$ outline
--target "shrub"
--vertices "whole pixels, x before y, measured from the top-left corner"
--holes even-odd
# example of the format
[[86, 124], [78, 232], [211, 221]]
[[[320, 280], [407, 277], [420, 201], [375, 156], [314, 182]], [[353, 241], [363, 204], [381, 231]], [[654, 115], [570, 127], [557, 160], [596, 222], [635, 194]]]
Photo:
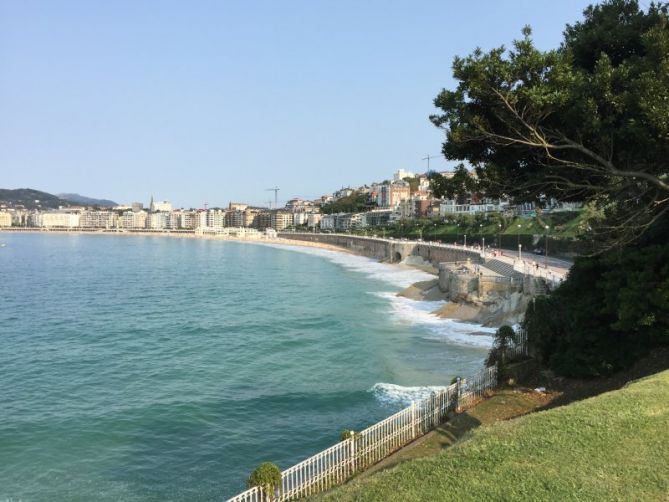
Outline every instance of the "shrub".
[[510, 326], [505, 325], [500, 327], [495, 334], [493, 345], [486, 360], [486, 366], [491, 366], [496, 365], [498, 369], [498, 375], [501, 380], [505, 377], [506, 367], [508, 361], [507, 352], [516, 342], [516, 334]]
[[248, 487], [261, 487], [266, 495], [272, 499], [276, 491], [281, 485], [281, 473], [278, 467], [272, 463], [266, 462], [259, 465], [250, 475], [248, 481]]

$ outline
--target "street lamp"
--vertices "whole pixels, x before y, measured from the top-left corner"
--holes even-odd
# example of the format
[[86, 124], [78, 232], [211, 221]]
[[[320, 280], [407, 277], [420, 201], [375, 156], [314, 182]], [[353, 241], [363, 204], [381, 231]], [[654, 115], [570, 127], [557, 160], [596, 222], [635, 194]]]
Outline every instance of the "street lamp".
[[501, 251], [501, 231], [502, 225], [500, 222], [498, 225], [498, 238], [497, 246]]
[[549, 228], [550, 228], [547, 224], [545, 227], [546, 231], [545, 236], [545, 249], [544, 260], [546, 268], [548, 268], [547, 260], [548, 254], [548, 236]]
[[466, 242], [467, 236], [468, 235], [464, 234], [464, 246], [465, 248], [467, 244]]
[[519, 243], [518, 246], [518, 254], [519, 260], [522, 260], [522, 244]]
[[517, 238], [517, 242], [520, 249], [520, 234], [521, 224], [519, 224], [517, 225], [518, 229]]

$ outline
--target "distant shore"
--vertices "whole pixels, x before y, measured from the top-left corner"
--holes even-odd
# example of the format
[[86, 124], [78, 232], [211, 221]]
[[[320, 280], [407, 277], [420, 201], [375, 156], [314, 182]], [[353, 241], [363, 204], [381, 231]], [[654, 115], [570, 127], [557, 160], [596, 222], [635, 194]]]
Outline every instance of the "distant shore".
[[354, 254], [351, 250], [344, 248], [328, 244], [316, 242], [286, 239], [282, 238], [269, 238], [264, 235], [260, 235], [256, 237], [235, 237], [201, 234], [197, 234], [193, 232], [151, 231], [118, 231], [96, 230], [87, 231], [85, 230], [46, 230], [35, 228], [23, 228], [19, 229], [10, 227], [0, 229], [0, 235], [3, 233], [13, 233], [18, 234], [27, 233], [61, 235], [82, 235], [105, 236], [125, 236], [162, 237], [197, 239], [223, 241], [240, 242], [256, 244], [265, 244], [316, 248], [345, 253], [350, 254]]

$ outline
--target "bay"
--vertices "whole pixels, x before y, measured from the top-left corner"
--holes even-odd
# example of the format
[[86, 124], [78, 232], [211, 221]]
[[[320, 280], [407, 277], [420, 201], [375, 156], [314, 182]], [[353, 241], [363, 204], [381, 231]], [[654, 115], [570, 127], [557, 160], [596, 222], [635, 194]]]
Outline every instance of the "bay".
[[491, 338], [471, 335], [482, 328], [435, 318], [429, 313], [439, 306], [433, 302], [416, 302], [395, 296], [399, 290], [427, 276], [422, 272], [346, 254], [310, 248], [275, 247], [245, 243], [157, 237], [0, 233], [0, 262], [0, 500], [220, 500], [242, 490], [248, 473], [260, 462], [273, 461], [283, 469], [335, 443], [343, 429], [361, 430], [429, 392], [431, 386], [447, 385], [453, 376], [471, 374], [481, 368]]

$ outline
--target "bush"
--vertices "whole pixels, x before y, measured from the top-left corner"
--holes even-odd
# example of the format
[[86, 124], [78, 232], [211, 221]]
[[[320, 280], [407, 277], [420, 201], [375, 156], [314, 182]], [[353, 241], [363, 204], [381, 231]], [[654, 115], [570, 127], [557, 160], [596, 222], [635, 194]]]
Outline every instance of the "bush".
[[497, 366], [498, 372], [498, 376], [500, 380], [504, 379], [508, 360], [507, 352], [516, 342], [516, 333], [509, 325], [503, 325], [495, 332], [493, 345], [485, 362], [486, 366]]
[[653, 242], [647, 242], [643, 245], [620, 249], [597, 256], [578, 258], [566, 281], [547, 298], [538, 298], [528, 306], [523, 325], [527, 332], [530, 349], [543, 363], [561, 375], [576, 377], [591, 377], [607, 375], [630, 366], [653, 347], [669, 344], [669, 250], [665, 233]]
[[259, 465], [250, 475], [247, 483], [249, 488], [257, 486], [262, 488], [265, 494], [272, 499], [276, 491], [281, 485], [281, 473], [278, 467], [272, 463], [266, 462]]

